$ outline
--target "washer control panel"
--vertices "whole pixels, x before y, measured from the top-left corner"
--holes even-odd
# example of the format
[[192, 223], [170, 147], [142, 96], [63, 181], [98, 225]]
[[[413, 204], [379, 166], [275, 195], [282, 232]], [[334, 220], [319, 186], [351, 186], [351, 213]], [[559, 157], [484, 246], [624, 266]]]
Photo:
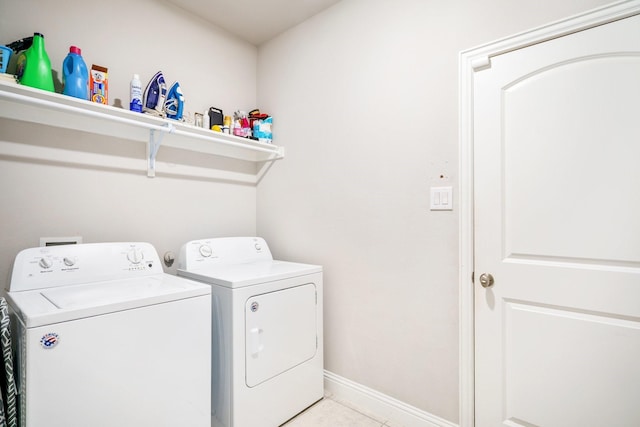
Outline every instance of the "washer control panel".
[[178, 269], [187, 270], [192, 270], [215, 264], [219, 265], [230, 264], [239, 264], [253, 262], [272, 260], [272, 255], [265, 240], [259, 237], [230, 237], [228, 238], [213, 238], [190, 241], [182, 246], [178, 260]]
[[8, 290], [12, 292], [69, 285], [71, 284], [131, 278], [149, 274], [157, 274], [163, 272], [157, 252], [151, 244], [142, 242], [123, 242], [121, 243], [103, 243], [68, 245], [31, 248], [22, 251], [16, 256]]

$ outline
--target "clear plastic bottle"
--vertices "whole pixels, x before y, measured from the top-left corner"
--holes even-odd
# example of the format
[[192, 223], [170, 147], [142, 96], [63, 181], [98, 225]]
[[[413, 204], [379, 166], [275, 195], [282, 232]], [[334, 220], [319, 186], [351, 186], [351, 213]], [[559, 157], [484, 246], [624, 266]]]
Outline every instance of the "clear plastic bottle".
[[64, 85], [63, 94], [81, 99], [88, 100], [89, 98], [89, 87], [88, 83], [89, 77], [88, 69], [81, 55], [81, 49], [75, 46], [70, 46], [69, 52], [63, 62], [63, 69]]
[[143, 95], [140, 78], [138, 74], [134, 74], [130, 84], [130, 110], [136, 112], [142, 112], [143, 103]]
[[20, 79], [21, 84], [49, 91], [54, 92], [54, 84], [50, 60], [45, 49], [44, 36], [40, 33], [35, 32], [33, 38], [33, 42], [30, 48], [24, 52], [24, 67]]

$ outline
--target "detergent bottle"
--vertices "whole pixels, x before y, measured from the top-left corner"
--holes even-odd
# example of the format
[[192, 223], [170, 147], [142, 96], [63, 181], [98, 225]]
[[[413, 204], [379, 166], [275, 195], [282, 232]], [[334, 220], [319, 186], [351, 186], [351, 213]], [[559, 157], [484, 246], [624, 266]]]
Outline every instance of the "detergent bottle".
[[45, 49], [44, 40], [44, 36], [40, 33], [34, 33], [32, 45], [24, 53], [24, 66], [20, 80], [21, 84], [53, 92], [54, 90], [54, 85], [51, 67], [50, 60]]
[[81, 55], [81, 49], [75, 46], [70, 46], [69, 52], [63, 62], [63, 71], [64, 85], [63, 94], [81, 99], [88, 100], [89, 96], [88, 83], [89, 76], [87, 67]]

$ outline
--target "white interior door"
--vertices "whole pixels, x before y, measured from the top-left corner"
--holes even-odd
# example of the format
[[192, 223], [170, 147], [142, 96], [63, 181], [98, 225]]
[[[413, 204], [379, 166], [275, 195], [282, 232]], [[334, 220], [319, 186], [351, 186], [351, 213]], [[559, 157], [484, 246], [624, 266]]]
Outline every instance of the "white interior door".
[[[493, 57], [489, 67], [474, 74], [473, 137], [474, 162], [475, 348], [475, 399], [476, 427], [514, 426], [569, 427], [640, 427], [640, 14]], [[495, 284], [484, 289], [479, 281], [481, 274], [492, 274]]]

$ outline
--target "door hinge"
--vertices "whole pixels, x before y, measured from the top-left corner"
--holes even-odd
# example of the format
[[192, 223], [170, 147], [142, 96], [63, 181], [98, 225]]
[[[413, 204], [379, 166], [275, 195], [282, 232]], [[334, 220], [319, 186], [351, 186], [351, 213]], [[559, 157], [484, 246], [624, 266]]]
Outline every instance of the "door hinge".
[[472, 284], [475, 284], [475, 272], [472, 272], [471, 277]]
[[490, 56], [487, 55], [483, 56], [477, 57], [471, 60], [471, 66], [475, 72], [490, 68], [491, 66], [491, 61]]

